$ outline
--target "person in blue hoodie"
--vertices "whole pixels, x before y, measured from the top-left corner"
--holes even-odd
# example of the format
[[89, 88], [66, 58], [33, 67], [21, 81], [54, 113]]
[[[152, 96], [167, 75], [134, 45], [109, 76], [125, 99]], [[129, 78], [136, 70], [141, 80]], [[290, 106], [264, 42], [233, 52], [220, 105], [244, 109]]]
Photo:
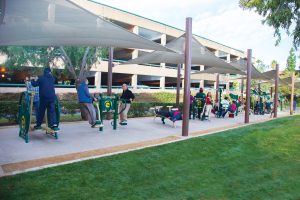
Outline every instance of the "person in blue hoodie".
[[59, 130], [56, 119], [55, 104], [56, 98], [54, 85], [55, 81], [54, 77], [52, 75], [51, 70], [48, 66], [44, 69], [44, 73], [43, 75], [38, 77], [37, 81], [32, 81], [31, 83], [33, 87], [39, 87], [39, 99], [40, 97], [39, 111], [36, 124], [35, 129], [41, 129], [41, 125], [43, 121], [46, 109], [48, 113], [49, 111], [49, 117], [48, 121], [51, 128], [56, 131]]
[[100, 127], [104, 125], [101, 124], [97, 124], [95, 106], [94, 108], [93, 101], [97, 101], [97, 99], [91, 96], [90, 92], [89, 94], [88, 84], [88, 80], [87, 79], [83, 81], [82, 81], [79, 86], [78, 89], [78, 97], [80, 105], [82, 109], [84, 116], [86, 116], [92, 128]]

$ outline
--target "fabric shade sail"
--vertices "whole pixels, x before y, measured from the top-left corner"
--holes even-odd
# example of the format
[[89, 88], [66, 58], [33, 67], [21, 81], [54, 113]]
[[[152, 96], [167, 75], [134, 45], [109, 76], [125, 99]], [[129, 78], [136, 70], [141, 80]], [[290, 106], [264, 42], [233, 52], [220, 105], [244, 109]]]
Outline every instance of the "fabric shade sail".
[[[262, 73], [265, 77], [269, 77], [268, 78], [266, 82], [267, 83], [275, 84], [274, 83], [276, 75], [276, 70], [271, 70], [263, 73]], [[282, 79], [279, 78], [279, 85], [284, 85], [288, 86], [289, 85], [288, 81], [286, 81]]]
[[82, 0], [1, 0], [0, 35], [0, 46], [16, 45], [21, 46], [63, 46], [67, 45], [78, 46], [97, 46], [114, 47], [133, 48], [166, 51], [170, 50], [161, 45], [146, 39], [124, 29], [110, 22], [105, 20], [83, 8], [76, 3], [77, 1], [82, 5], [89, 2]]
[[231, 74], [246, 75], [246, 73], [242, 71], [232, 68], [233, 69], [222, 68], [218, 68], [213, 67], [209, 68], [205, 70], [198, 72], [192, 74], [212, 74], [216, 73], [223, 74]]
[[[165, 46], [175, 52], [169, 52], [155, 51], [139, 57], [135, 59], [130, 60], [123, 64], [135, 64], [158, 63], [163, 63], [180, 64], [184, 63], [184, 58], [185, 38], [185, 33], [182, 36], [173, 40]], [[198, 40], [193, 37], [192, 42], [192, 65], [203, 65], [211, 67], [232, 69], [233, 67], [228, 63], [217, 57], [200, 43]]]
[[[253, 64], [251, 67], [251, 79], [258, 80], [270, 80], [270, 78], [257, 70]], [[235, 67], [241, 70], [242, 71], [246, 74], [247, 70], [247, 64], [245, 60], [237, 60], [239, 61], [231, 62], [230, 64]]]
[[[280, 79], [288, 85], [291, 85], [292, 83], [292, 77], [289, 77], [285, 78]], [[296, 77], [295, 78], [295, 83], [296, 85], [299, 81], [300, 83], [300, 78]]]

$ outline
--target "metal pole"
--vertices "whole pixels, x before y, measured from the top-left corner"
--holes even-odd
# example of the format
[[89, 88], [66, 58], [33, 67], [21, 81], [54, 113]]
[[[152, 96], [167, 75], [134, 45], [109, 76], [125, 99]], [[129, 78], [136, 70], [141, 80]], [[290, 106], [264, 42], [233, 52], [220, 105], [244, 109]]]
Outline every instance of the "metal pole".
[[273, 86], [271, 86], [270, 91], [270, 95], [272, 99], [273, 97]]
[[249, 123], [250, 106], [250, 96], [251, 80], [251, 75], [252, 59], [252, 49], [248, 49], [247, 52], [247, 72], [246, 89], [246, 102], [245, 119], [245, 123]]
[[181, 72], [180, 74], [181, 70], [181, 64], [178, 64], [177, 67], [177, 80], [176, 95], [176, 107], [179, 108], [180, 98], [180, 93], [181, 77]]
[[112, 76], [113, 60], [113, 53], [114, 49], [113, 47], [109, 47], [108, 51], [109, 55], [108, 63], [108, 67], [107, 82], [107, 94], [108, 96], [112, 95]]
[[219, 94], [219, 85], [220, 75], [219, 72], [216, 76], [216, 101], [220, 100], [219, 99], [218, 92]]
[[290, 106], [290, 115], [293, 115], [294, 113], [293, 107], [294, 95], [294, 88], [295, 76], [295, 72], [292, 72], [291, 79], [291, 91]]
[[182, 132], [182, 136], [188, 136], [189, 126], [189, 117], [190, 97], [190, 75], [191, 67], [192, 47], [191, 43], [192, 39], [192, 18], [186, 18], [186, 26], [185, 45], [185, 61], [184, 80], [184, 89], [183, 108], [183, 113]]
[[276, 68], [275, 79], [275, 95], [273, 104], [274, 106], [274, 118], [277, 118], [278, 106], [277, 108], [278, 102], [278, 90], [279, 74], [279, 64], [276, 64]]
[[241, 100], [243, 100], [244, 88], [244, 78], [242, 78], [241, 81]]

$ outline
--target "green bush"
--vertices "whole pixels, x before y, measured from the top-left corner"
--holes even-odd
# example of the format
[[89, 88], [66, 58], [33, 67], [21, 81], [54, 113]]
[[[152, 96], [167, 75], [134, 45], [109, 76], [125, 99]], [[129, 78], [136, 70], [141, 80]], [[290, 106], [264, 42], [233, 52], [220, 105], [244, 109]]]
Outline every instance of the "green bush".
[[1, 101], [0, 104], [0, 118], [4, 118], [8, 120], [11, 123], [18, 123], [18, 102], [16, 101]]
[[[143, 103], [139, 102], [133, 102], [129, 111], [128, 116], [132, 118], [135, 117], [142, 117], [151, 116], [154, 114], [150, 112], [150, 108], [156, 106], [175, 106], [175, 103], [171, 103], [151, 102], [147, 102]], [[1, 101], [0, 106], [0, 118], [6, 119], [12, 124], [16, 124], [18, 121], [18, 102], [16, 101]], [[66, 115], [70, 115], [72, 116], [80, 112], [80, 106], [78, 102], [76, 101], [60, 101], [61, 113]], [[182, 109], [182, 104], [180, 104], [180, 109]]]
[[76, 101], [60, 101], [60, 103], [61, 113], [65, 114], [69, 114], [73, 115], [77, 113], [78, 111], [79, 113], [80, 108], [80, 104]]

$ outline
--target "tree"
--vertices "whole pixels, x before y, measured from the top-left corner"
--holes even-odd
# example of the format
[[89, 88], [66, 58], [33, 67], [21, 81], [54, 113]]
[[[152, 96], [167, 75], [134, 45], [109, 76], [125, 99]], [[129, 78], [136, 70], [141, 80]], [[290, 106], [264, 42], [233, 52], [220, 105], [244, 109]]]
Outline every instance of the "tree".
[[299, 10], [300, 6], [300, 0], [240, 0], [239, 2], [240, 6], [244, 9], [248, 9], [252, 10], [253, 9], [260, 15], [264, 17], [262, 22], [274, 28], [275, 30], [274, 34], [277, 38], [276, 45], [280, 43], [281, 37], [281, 30], [284, 30], [288, 35], [293, 37], [293, 43], [295, 48], [299, 47], [300, 43], [300, 14]]
[[56, 64], [62, 63], [66, 68], [73, 79], [81, 81], [87, 77], [88, 73], [93, 65], [98, 62], [103, 58], [107, 58], [107, 49], [92, 47], [94, 48], [86, 47], [35, 47], [31, 46], [27, 47], [22, 47], [11, 46], [7, 47], [0, 47], [0, 54], [5, 54], [9, 57], [6, 62], [6, 66], [10, 68], [18, 68], [22, 66], [48, 67], [54, 67], [58, 65]]
[[276, 65], [279, 63], [275, 60], [272, 60], [271, 64], [271, 68], [274, 69], [276, 69]]
[[266, 70], [270, 67], [267, 65], [262, 61], [258, 59], [255, 64], [256, 69], [262, 73], [266, 71], [268, 71]]
[[289, 57], [288, 55], [287, 61], [286, 70], [290, 72], [291, 72], [295, 71], [296, 67], [296, 57], [294, 48], [291, 48], [289, 52]]

